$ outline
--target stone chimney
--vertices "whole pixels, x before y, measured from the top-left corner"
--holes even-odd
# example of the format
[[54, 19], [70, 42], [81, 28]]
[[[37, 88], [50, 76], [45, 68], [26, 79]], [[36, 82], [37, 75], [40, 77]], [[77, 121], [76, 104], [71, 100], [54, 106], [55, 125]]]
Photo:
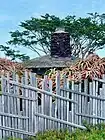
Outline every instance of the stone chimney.
[[61, 28], [60, 28], [56, 29], [56, 31], [52, 34], [51, 41], [51, 56], [54, 57], [69, 57], [70, 58], [71, 57], [71, 53], [70, 40], [70, 36], [68, 32], [65, 32], [65, 30]]

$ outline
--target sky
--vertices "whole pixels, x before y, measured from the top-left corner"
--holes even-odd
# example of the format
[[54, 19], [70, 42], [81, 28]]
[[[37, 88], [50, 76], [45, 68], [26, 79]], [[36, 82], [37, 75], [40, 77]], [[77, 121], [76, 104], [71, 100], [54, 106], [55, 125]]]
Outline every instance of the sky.
[[[64, 17], [68, 15], [75, 15], [78, 17], [83, 17], [87, 16], [87, 13], [96, 12], [100, 13], [101, 14], [105, 12], [105, 0], [61, 0], [63, 1], [59, 0], [4, 0], [0, 2], [0, 44], [1, 44], [5, 45], [5, 41], [6, 42], [10, 39], [10, 35], [9, 32], [12, 31], [19, 29], [18, 24], [19, 26], [20, 22], [26, 20], [31, 18], [29, 17], [40, 17], [40, 15], [43, 15], [47, 13], [52, 14], [53, 14], [60, 17]], [[19, 48], [22, 53], [24, 53], [24, 52], [32, 58], [35, 57], [35, 54], [29, 50], [25, 49]], [[105, 49], [104, 49], [97, 52], [99, 56], [104, 57], [105, 55]], [[0, 57], [2, 57], [4, 56], [2, 52], [0, 52]]]

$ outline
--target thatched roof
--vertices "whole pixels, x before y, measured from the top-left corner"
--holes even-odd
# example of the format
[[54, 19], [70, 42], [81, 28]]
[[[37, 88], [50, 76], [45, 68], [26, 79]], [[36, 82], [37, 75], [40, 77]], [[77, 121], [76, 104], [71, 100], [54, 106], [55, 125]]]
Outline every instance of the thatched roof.
[[58, 58], [60, 57], [56, 58], [52, 57], [49, 55], [44, 55], [46, 56], [38, 57], [36, 58], [28, 61], [23, 64], [28, 68], [63, 68], [67, 67], [73, 63], [73, 62], [74, 61], [69, 58]]

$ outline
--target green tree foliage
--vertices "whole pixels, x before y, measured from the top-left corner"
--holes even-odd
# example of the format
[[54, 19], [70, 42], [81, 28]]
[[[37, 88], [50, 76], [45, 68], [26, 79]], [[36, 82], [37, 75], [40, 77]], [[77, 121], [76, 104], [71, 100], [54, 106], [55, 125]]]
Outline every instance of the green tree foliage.
[[5, 55], [9, 57], [13, 60], [20, 59], [18, 60], [25, 61], [30, 59], [30, 57], [25, 55], [26, 54], [20, 54], [20, 51], [18, 51], [14, 50], [9, 47], [2, 45], [0, 45], [0, 51], [3, 51]]
[[11, 40], [8, 41], [9, 46], [10, 45], [26, 47], [26, 48], [30, 49], [39, 55], [43, 53], [45, 54], [49, 54], [50, 52], [50, 47], [51, 35], [55, 30], [56, 28], [61, 27], [65, 28], [66, 31], [69, 32], [71, 40], [72, 54], [72, 56], [79, 57], [81, 56], [83, 58], [91, 52], [93, 52], [99, 49], [103, 49], [105, 45], [105, 25], [104, 21], [105, 17], [105, 14], [100, 15], [97, 13], [90, 13], [89, 12], [88, 17], [82, 18], [78, 18], [75, 16], [68, 16], [62, 19], [53, 15], [46, 14], [40, 18], [36, 18], [32, 17], [30, 20], [26, 20], [20, 23], [20, 30], [15, 30], [17, 31], [10, 32], [11, 36]]

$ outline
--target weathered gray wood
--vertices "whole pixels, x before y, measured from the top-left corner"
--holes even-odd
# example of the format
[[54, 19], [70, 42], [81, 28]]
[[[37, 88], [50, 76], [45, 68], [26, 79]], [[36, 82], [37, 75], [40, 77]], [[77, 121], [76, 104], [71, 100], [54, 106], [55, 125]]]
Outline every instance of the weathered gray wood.
[[[60, 90], [64, 90], [65, 91], [70, 92], [83, 96], [90, 97], [94, 99], [105, 101], [105, 98], [97, 97], [93, 95], [86, 94], [82, 92], [75, 91], [75, 89], [73, 90], [69, 89], [65, 89], [61, 88]], [[75, 103], [76, 103], [76, 102], [75, 101]]]
[[[97, 115], [96, 114], [96, 101], [97, 100], [93, 99], [93, 116]], [[95, 96], [96, 95], [95, 92], [96, 88], [95, 90], [95, 81], [93, 81], [93, 95]], [[93, 117], [93, 126], [96, 122], [96, 121]]]
[[[32, 115], [33, 119], [33, 133], [35, 133], [35, 118], [34, 114], [35, 110], [35, 94], [36, 94], [34, 90], [32, 93], [32, 98], [34, 99], [33, 102], [33, 117]], [[36, 74], [34, 72], [32, 75], [32, 86], [35, 87], [37, 86], [36, 79]], [[38, 99], [37, 98], [37, 100], [38, 100]]]
[[[20, 100], [21, 99], [17, 98], [17, 114], [21, 116], [20, 105]], [[18, 121], [18, 129], [22, 130], [21, 129], [21, 119], [19, 117], [17, 121]], [[21, 87], [17, 87], [17, 94], [20, 95]], [[19, 77], [20, 76], [16, 75], [16, 82], [19, 83]], [[17, 135], [21, 138], [22, 138], [24, 137], [20, 134]], [[11, 98], [13, 98], [12, 96]]]
[[[103, 101], [100, 101], [100, 108], [101, 106], [100, 111], [100, 116], [103, 117]], [[103, 90], [104, 89], [100, 88], [100, 96], [102, 99], [103, 95]], [[102, 122], [102, 120], [100, 119], [101, 124]]]
[[[49, 99], [49, 116], [52, 117], [52, 96], [50, 96]], [[52, 94], [52, 80], [49, 80], [49, 84], [50, 94]], [[49, 121], [49, 129], [52, 129], [52, 121]]]
[[[75, 106], [74, 104], [75, 108], [74, 113], [76, 114], [78, 111], [78, 105], [75, 104]], [[78, 119], [78, 117], [80, 116], [75, 115], [75, 123], [78, 124], [79, 117]], [[77, 103], [78, 103], [78, 94], [75, 94], [74, 98]], [[74, 87], [77, 92], [79, 89], [78, 85], [76, 84], [75, 83], [75, 87]]]
[[[35, 136], [35, 133], [31, 133], [27, 131], [19, 130], [21, 129], [16, 129], [9, 127], [0, 126], [1, 131], [2, 130], [9, 131], [21, 134], [23, 135], [24, 133], [24, 135]], [[4, 137], [5, 139], [5, 136]]]
[[[30, 117], [28, 115], [28, 100], [26, 100], [25, 103], [26, 107], [24, 108], [26, 108], [25, 113], [26, 113], [26, 117]], [[25, 73], [25, 85], [28, 85], [28, 74], [26, 70]], [[26, 120], [26, 131], [30, 130], [29, 129], [29, 125], [28, 127], [29, 120]], [[29, 98], [27, 97], [29, 97], [28, 94], [28, 89], [25, 88], [25, 97]]]
[[[33, 113], [33, 102], [31, 101], [29, 101], [29, 132], [33, 132], [33, 116], [34, 118]], [[33, 75], [30, 71], [29, 75], [30, 77], [30, 85], [33, 86], [33, 80], [32, 79]], [[30, 98], [34, 97], [32, 95], [33, 91], [31, 89], [29, 92], [29, 98]]]
[[[10, 103], [9, 105], [10, 100], [9, 102], [9, 97], [8, 96], [6, 97], [5, 95], [5, 111], [7, 114], [10, 110]], [[10, 117], [6, 116], [5, 119], [6, 117], [6, 122], [5, 126], [11, 126], [10, 125]], [[9, 87], [9, 82], [7, 82], [7, 86], [5, 91], [9, 92], [8, 93], [9, 95], [10, 85]], [[10, 134], [7, 130], [6, 135], [7, 136], [11, 135]], [[9, 74], [8, 72], [7, 77], [9, 80]], [[1, 93], [4, 94], [4, 93], [5, 92]], [[2, 112], [1, 115], [3, 114]], [[2, 84], [2, 86], [3, 86], [3, 85]], [[9, 124], [9, 125], [8, 125], [8, 124]]]
[[[79, 96], [78, 94], [78, 99], [79, 97], [78, 102], [78, 113], [80, 113], [82, 111], [81, 106], [81, 104], [82, 100], [80, 99], [82, 99], [80, 94]], [[79, 116], [79, 125], [83, 124], [82, 123], [82, 118], [83, 117]], [[79, 92], [81, 92], [81, 80], [79, 83]]]
[[[105, 84], [104, 82], [102, 86], [103, 90], [103, 98], [105, 98]], [[103, 117], [105, 117], [105, 101], [103, 101]], [[103, 76], [103, 80], [105, 81], [105, 73]], [[104, 122], [105, 122], [105, 121], [104, 120]]]
[[[0, 97], [0, 132], [2, 136], [6, 136], [7, 135], [19, 137], [23, 139], [24, 139], [26, 135], [35, 133], [35, 134], [39, 131], [43, 131], [47, 129], [55, 129], [64, 128], [68, 127], [72, 131], [75, 127], [83, 129], [82, 122], [83, 119], [87, 120], [90, 124], [92, 121], [94, 125], [95, 124], [101, 120], [100, 122], [104, 121], [105, 119], [105, 96], [104, 92], [105, 88], [104, 78], [100, 81], [104, 83], [103, 84], [102, 89], [100, 89], [100, 95], [98, 95], [98, 81], [93, 79], [92, 83], [89, 83], [89, 95], [87, 92], [87, 80], [84, 81], [84, 92], [81, 92], [81, 83], [77, 86], [72, 80], [72, 89], [69, 89], [70, 85], [68, 84], [70, 84], [68, 80], [64, 74], [63, 80], [64, 82], [63, 88], [61, 88], [60, 83], [60, 77], [59, 73], [57, 74], [56, 79], [56, 94], [53, 94], [52, 89], [52, 81], [47, 78], [47, 76], [46, 75], [42, 81], [42, 89], [37, 88], [37, 79], [35, 74], [26, 72], [25, 73], [22, 78], [20, 84], [19, 82], [19, 78], [18, 76], [14, 74], [14, 78], [10, 81], [9, 76], [1, 78], [1, 80], [3, 79], [2, 85], [3, 96]], [[42, 94], [41, 95], [41, 105], [38, 105], [38, 93]], [[20, 111], [20, 102], [22, 99], [22, 111]], [[71, 103], [71, 111], [69, 111], [69, 103]], [[52, 98], [54, 97], [56, 101], [52, 103]], [[72, 93], [72, 96], [70, 100], [69, 98], [69, 94]], [[22, 92], [22, 96], [21, 94], [20, 96], [19, 87]], [[89, 98], [89, 101], [86, 99]], [[10, 128], [10, 132], [9, 130], [8, 128]]]
[[[52, 96], [49, 92], [35, 87], [30, 86], [26, 84], [27, 85], [19, 83], [12, 81], [9, 82], [19, 87], [26, 88], [24, 89], [31, 90], [43, 93], [44, 94]], [[54, 94], [52, 95], [57, 98], [62, 100], [69, 101], [76, 104], [77, 103], [73, 100], [68, 99], [58, 95]], [[79, 94], [84, 95], [84, 94], [77, 92], [74, 90], [70, 90], [70, 92], [77, 94]], [[98, 98], [94, 96], [92, 96], [95, 98]], [[68, 91], [69, 93], [69, 90], [65, 90]], [[105, 99], [101, 99], [104, 100], [105, 100]], [[88, 96], [87, 94], [86, 96]], [[5, 79], [6, 79], [6, 78], [5, 77]], [[8, 80], [7, 79], [7, 81], [8, 81]], [[63, 89], [62, 88], [62, 90], [63, 90]], [[20, 97], [21, 97], [21, 96], [20, 95]]]
[[[2, 112], [2, 96], [0, 94], [0, 112]], [[3, 84], [2, 79], [0, 79], [1, 85], [1, 92], [3, 92], [2, 90]], [[2, 118], [0, 114], [0, 126], [2, 126], [2, 119], [1, 121]], [[0, 128], [0, 140], [2, 137], [2, 130]], [[3, 93], [1, 93], [1, 94], [2, 94]]]
[[[87, 114], [88, 112], [87, 111], [88, 103], [88, 99], [85, 95], [84, 100], [84, 113]], [[84, 90], [85, 94], [88, 94], [88, 79], [85, 79], [84, 82]]]
[[[67, 122], [69, 122], [69, 102], [67, 100]], [[69, 84], [70, 86], [69, 80], [67, 80], [67, 89], [69, 89]], [[69, 100], [69, 94], [71, 93], [67, 92], [67, 97]], [[67, 126], [68, 128], [68, 125]]]
[[[15, 95], [10, 92], [9, 93], [7, 92], [3, 92], [3, 95], [16, 98], [23, 99], [23, 100], [36, 101], [36, 99], [28, 97], [24, 97], [23, 95], [19, 95], [15, 94]], [[35, 91], [34, 90], [34, 92], [35, 92]]]
[[46, 115], [42, 115], [41, 113], [35, 113], [36, 116], [40, 116], [40, 117], [44, 118], [55, 121], [56, 122], [65, 124], [71, 126], [75, 128], [86, 129], [86, 127], [79, 125], [69, 122], [53, 117], [50, 117]]
[[7, 117], [5, 116], [13, 118], [25, 119], [29, 119], [30, 118], [25, 116], [12, 114], [10, 113], [6, 113], [0, 112], [0, 116], [4, 116]]
[[[56, 112], [56, 116], [59, 120], [60, 119], [61, 113], [60, 109], [61, 107], [61, 100], [59, 99], [55, 99], [57, 100], [56, 105], [56, 110], [55, 114]], [[57, 73], [56, 80], [56, 95], [59, 95], [60, 97], [60, 75], [61, 74]], [[60, 124], [59, 122], [57, 127], [60, 128]]]
[[[49, 116], [50, 110], [50, 105], [49, 107], [50, 103], [50, 96], [49, 95], [45, 95], [45, 114]], [[46, 91], [50, 92], [48, 93], [51, 94], [49, 88], [49, 83], [48, 76], [45, 76], [45, 91]], [[49, 129], [49, 120], [46, 120], [46, 129]]]
[[[2, 86], [3, 84], [2, 89], [2, 93], [5, 91], [6, 83], [6, 79], [5, 81], [3, 74], [2, 76]], [[4, 95], [2, 94], [2, 111], [4, 114], [4, 106], [5, 108], [4, 103]], [[2, 116], [2, 126], [6, 127], [5, 126], [5, 116]], [[6, 134], [4, 129], [2, 132], [3, 137], [5, 137]], [[5, 85], [5, 86], [4, 87], [4, 85]]]
[[94, 78], [93, 79], [94, 81], [98, 81], [104, 84], [105, 84], [105, 83], [104, 79]]
[[[35, 97], [34, 106], [34, 113], [38, 113], [38, 95], [37, 91], [34, 91], [34, 99]], [[35, 120], [34, 127], [35, 125], [34, 131], [35, 129], [35, 135], [38, 131], [38, 117], [36, 116], [34, 116], [34, 122]], [[35, 78], [33, 81], [34, 87], [38, 88], [37, 87], [37, 82], [36, 76]], [[36, 75], [34, 74], [35, 77]]]
[[[95, 89], [96, 87], [95, 96], [98, 97], [98, 81], [96, 81], [96, 85]], [[95, 103], [96, 109], [96, 116], [98, 116], [98, 112], [97, 107], [98, 109], [97, 104], [98, 106], [98, 100], [96, 98], [96, 105]], [[98, 121], [96, 118], [96, 123], [97, 125]]]
[[[13, 89], [13, 93], [11, 90], [11, 94], [15, 96], [13, 97], [12, 95], [13, 101], [13, 113], [11, 114], [12, 116], [11, 117], [13, 118], [14, 124], [14, 128], [17, 129], [18, 127], [17, 119], [18, 120], [17, 118], [18, 118], [17, 111], [17, 99], [15, 98], [16, 92], [16, 86], [14, 84]], [[14, 71], [12, 74], [12, 80], [15, 81], [16, 81], [16, 75]], [[18, 134], [14, 132], [14, 136], [17, 137], [18, 137]], [[10, 97], [11, 96], [8, 96], [8, 100]], [[10, 94], [9, 90], [8, 93], [9, 94]], [[17, 117], [13, 117], [13, 116], [17, 116]], [[4, 94], [5, 94], [5, 93], [4, 92]], [[6, 97], [7, 97], [7, 96], [6, 95]]]
[[[71, 120], [72, 118], [71, 122], [74, 123], [75, 123], [75, 116], [74, 112], [75, 108], [74, 104], [71, 104], [71, 112], [72, 116]], [[71, 87], [73, 91], [74, 89], [74, 81], [72, 81], [72, 87]], [[71, 98], [73, 101], [74, 99], [74, 93], [72, 93]], [[73, 127], [72, 130], [74, 129]]]
[[[22, 88], [22, 94], [21, 95], [18, 95], [20, 96], [16, 98], [20, 98], [20, 99], [22, 105], [21, 110], [22, 108], [21, 115], [21, 121], [22, 125], [21, 123], [21, 129], [25, 131], [26, 131], [26, 118], [28, 119], [30, 119], [26, 117], [26, 109], [25, 106], [26, 108], [25, 100], [21, 98], [20, 97], [22, 95], [24, 98], [25, 96], [25, 90], [26, 89]], [[24, 75], [26, 73], [23, 73], [21, 80], [22, 83], [25, 84], [25, 80]], [[23, 135], [23, 139], [27, 137]], [[17, 126], [17, 128], [18, 128], [18, 127]]]
[[[10, 103], [11, 107], [10, 105], [11, 110], [11, 114], [15, 114], [15, 110], [14, 112], [15, 109], [16, 101], [14, 97], [10, 97], [11, 101], [11, 105]], [[16, 126], [15, 121], [16, 118], [12, 117], [11, 118], [11, 123], [12, 121], [11, 125], [12, 123], [11, 127], [15, 129], [15, 124]], [[15, 74], [13, 72], [12, 76], [12, 80], [15, 81]], [[13, 94], [14, 96], [15, 92], [14, 89], [15, 91], [15, 86], [13, 86], [12, 94]], [[15, 137], [16, 136], [14, 132], [12, 132], [12, 136]]]
[[[33, 132], [35, 132], [34, 128], [35, 126], [34, 122], [35, 124], [34, 119], [34, 101], [31, 101], [32, 106], [31, 106], [30, 110], [32, 110], [32, 115], [31, 113], [32, 117], [31, 115], [31, 121], [32, 125], [31, 123], [31, 129], [32, 127], [31, 132], [35, 133]], [[30, 73], [30, 82], [31, 86], [34, 86], [32, 87], [36, 86], [36, 75], [34, 73]], [[31, 91], [31, 99], [32, 97], [35, 101], [35, 92], [33, 91]]]
[[[63, 103], [62, 107], [63, 107], [61, 111], [62, 112], [63, 110], [63, 118], [60, 119], [67, 121], [67, 101], [63, 101]], [[67, 79], [65, 74], [63, 78], [64, 79], [63, 82], [64, 80], [63, 85], [64, 89], [68, 88], [67, 87]], [[69, 99], [67, 96], [67, 92], [65, 91], [64, 90], [62, 96]], [[67, 125], [63, 125], [63, 128], [66, 129], [67, 127]]]
[[[92, 103], [93, 99], [94, 98], [90, 98], [92, 97], [90, 96], [89, 97], [90, 101], [89, 102], [89, 115], [92, 115], [93, 113], [92, 114], [93, 110], [93, 104], [92, 106], [93, 102]], [[89, 91], [90, 95], [91, 95], [92, 95], [93, 89], [92, 85], [93, 86], [92, 82], [91, 81], [89, 84]], [[94, 123], [93, 122], [93, 119], [91, 117], [90, 119], [90, 124]]]
[[99, 116], [89, 115], [80, 113], [76, 113], [76, 115], [81, 116], [83, 116], [87, 118], [93, 118], [97, 120], [97, 119], [104, 120], [105, 120], [105, 118]]
[[[41, 97], [41, 113], [44, 114], [45, 113], [44, 110], [45, 98], [45, 94], [42, 94], [40, 91]], [[44, 127], [45, 121], [44, 123], [45, 119], [41, 118], [41, 121], [39, 122], [40, 124], [39, 128], [40, 128], [42, 132], [46, 129]], [[42, 82], [42, 90], [46, 89], [45, 88], [45, 81], [44, 83], [45, 79], [43, 79]]]

